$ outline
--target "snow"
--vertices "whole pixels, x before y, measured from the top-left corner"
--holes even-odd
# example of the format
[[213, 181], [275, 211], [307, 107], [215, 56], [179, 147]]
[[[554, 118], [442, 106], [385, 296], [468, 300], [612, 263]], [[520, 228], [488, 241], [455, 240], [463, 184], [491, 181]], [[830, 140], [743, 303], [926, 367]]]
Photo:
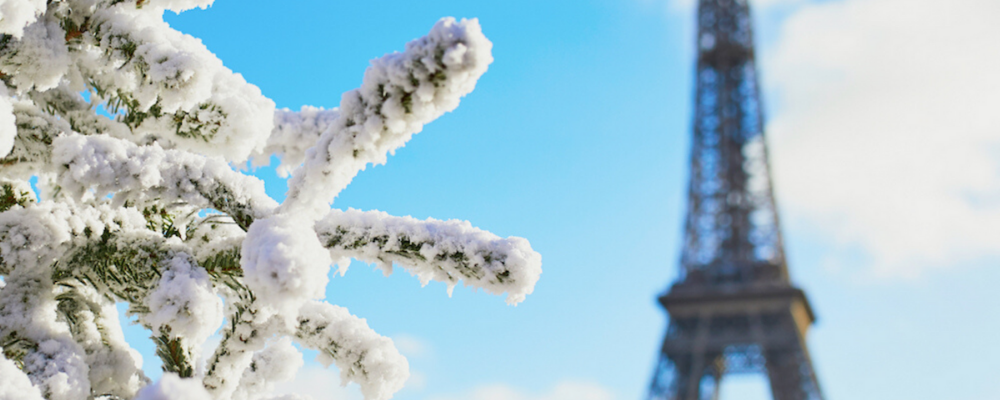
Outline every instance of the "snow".
[[207, 272], [202, 268], [192, 265], [192, 260], [182, 256], [176, 256], [171, 259], [158, 284], [146, 297], [145, 305], [152, 311], [142, 317], [143, 322], [148, 325], [153, 332], [160, 332], [162, 328], [168, 330], [171, 337], [187, 338], [194, 343], [203, 343], [215, 332], [222, 323], [224, 317], [222, 300], [212, 286]]
[[306, 157], [306, 151], [316, 143], [324, 132], [328, 130], [336, 121], [339, 115], [339, 109], [326, 109], [304, 105], [299, 111], [292, 111], [286, 108], [277, 110], [275, 116], [275, 125], [262, 154], [256, 155], [255, 161], [256, 165], [268, 165], [270, 155], [275, 155], [281, 157], [281, 163], [277, 170], [278, 174], [283, 177], [287, 177], [291, 171], [303, 163]]
[[9, 173], [8, 177], [14, 177], [26, 179], [41, 172], [48, 172], [52, 170], [51, 159], [51, 141], [60, 134], [71, 131], [67, 120], [48, 113], [30, 101], [12, 99], [13, 113], [16, 131], [13, 143], [14, 145], [7, 157], [3, 161], [7, 164], [4, 169], [4, 173]]
[[[514, 305], [531, 293], [541, 273], [541, 258], [522, 237], [499, 238], [464, 221], [418, 220], [379, 212], [330, 209], [335, 197], [366, 166], [383, 163], [427, 124], [457, 107], [492, 61], [491, 47], [476, 20], [441, 19], [426, 36], [408, 43], [404, 51], [373, 60], [359, 88], [345, 93], [338, 108], [279, 109], [255, 86], [227, 67], [198, 39], [175, 30], [162, 20], [164, 12], [210, 7], [212, 0], [0, 0], [0, 33], [9, 35], [0, 53], [0, 184], [6, 190], [0, 198], [0, 344], [0, 400], [81, 400], [90, 398], [216, 400], [304, 399], [296, 395], [274, 396], [275, 383], [292, 380], [304, 361], [295, 345], [316, 350], [323, 365], [336, 364], [343, 382], [354, 382], [368, 400], [390, 399], [409, 378], [408, 363], [392, 343], [346, 309], [323, 301], [333, 262], [343, 274], [352, 258], [373, 263], [390, 272], [395, 264], [425, 283], [435, 279], [453, 287], [459, 283], [506, 297]], [[128, 314], [157, 338], [158, 354], [185, 378], [168, 371], [154, 384], [142, 373], [142, 357], [124, 339], [115, 302], [128, 302]], [[273, 157], [280, 159], [279, 173], [290, 177], [288, 197], [282, 205], [267, 196], [262, 181], [239, 170], [249, 161], [260, 165]], [[213, 355], [202, 363], [194, 357], [218, 329], [222, 337]], [[99, 105], [111, 111], [112, 117], [96, 113]]]
[[15, 118], [13, 112], [13, 106], [6, 87], [3, 83], [0, 83], [0, 159], [7, 156], [13, 148], [15, 136], [17, 135], [16, 124]]
[[23, 270], [36, 269], [41, 265], [55, 260], [44, 257], [50, 252], [48, 250], [70, 240], [70, 232], [64, 221], [58, 221], [55, 215], [66, 210], [56, 206], [48, 207], [34, 207], [29, 209], [15, 208], [0, 214], [0, 258], [4, 262], [0, 266], [0, 274], [6, 275], [12, 272], [15, 267]]
[[278, 205], [265, 194], [263, 182], [254, 177], [240, 174], [219, 158], [207, 157], [176, 150], [165, 150], [155, 143], [148, 146], [138, 146], [128, 141], [101, 135], [92, 136], [66, 135], [53, 140], [53, 163], [61, 166], [61, 173], [58, 182], [63, 191], [81, 200], [113, 194], [118, 203], [131, 202], [137, 204], [178, 201], [204, 208], [211, 208], [216, 200], [215, 196], [222, 192], [232, 199], [229, 203], [244, 204], [252, 217], [263, 217]]
[[90, 391], [90, 382], [88, 378], [88, 369], [82, 347], [73, 341], [66, 326], [57, 323], [56, 312], [56, 300], [53, 291], [53, 283], [43, 271], [19, 267], [12, 273], [5, 276], [6, 285], [0, 293], [0, 321], [4, 321], [0, 329], [0, 337], [15, 337], [20, 338], [21, 343], [30, 343], [34, 349], [23, 356], [21, 361], [24, 365], [23, 370], [34, 385], [51, 400], [76, 400], [86, 398]]
[[255, 293], [262, 303], [275, 308], [284, 315], [293, 315], [307, 300], [324, 298], [329, 269], [332, 262], [328, 252], [324, 249], [315, 233], [302, 227], [309, 225], [307, 221], [291, 216], [274, 216], [254, 223], [248, 232], [242, 246], [241, 260], [246, 285]]
[[[89, 367], [89, 378], [93, 392], [110, 394], [125, 398], [131, 398], [144, 385], [148, 383], [141, 370], [142, 359], [138, 352], [130, 348], [125, 341], [121, 328], [117, 323], [117, 311], [114, 304], [90, 286], [65, 284], [59, 297], [75, 299], [77, 306], [73, 312], [75, 316], [71, 331], [74, 340], [81, 345], [86, 355], [86, 362]], [[64, 309], [73, 309], [72, 302], [65, 302], [60, 305]]]
[[153, 7], [162, 7], [168, 10], [179, 12], [195, 8], [205, 9], [212, 5], [215, 0], [155, 0], [151, 2]]
[[296, 373], [304, 364], [302, 354], [292, 345], [292, 341], [287, 336], [279, 339], [261, 351], [255, 353], [252, 359], [251, 367], [245, 370], [238, 387], [233, 397], [234, 400], [256, 400], [262, 398], [262, 394], [273, 392], [276, 383], [292, 381]]
[[0, 33], [9, 34], [16, 38], [20, 38], [26, 25], [34, 21], [46, 8], [46, 0], [0, 0], [0, 29]]
[[2, 348], [0, 348], [0, 399], [9, 400], [42, 400], [43, 398], [37, 387], [33, 387], [28, 377], [11, 361], [5, 358], [3, 354]]
[[197, 380], [188, 378], [181, 378], [173, 373], [165, 373], [159, 381], [140, 390], [134, 400], [212, 400], [208, 393]]
[[66, 34], [56, 20], [46, 19], [41, 19], [25, 28], [23, 37], [14, 44], [12, 53], [0, 69], [4, 74], [12, 76], [10, 80], [18, 93], [25, 93], [30, 90], [45, 91], [56, 87], [67, 72], [71, 63], [71, 59], [64, 38]]

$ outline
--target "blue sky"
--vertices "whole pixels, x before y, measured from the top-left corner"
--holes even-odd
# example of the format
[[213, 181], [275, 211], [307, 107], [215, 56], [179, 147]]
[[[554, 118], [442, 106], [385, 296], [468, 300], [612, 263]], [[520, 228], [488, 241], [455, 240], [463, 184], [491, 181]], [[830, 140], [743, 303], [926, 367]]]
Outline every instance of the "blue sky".
[[[693, 15], [689, 3], [654, 0], [494, 1], [294, 1], [218, 0], [211, 8], [167, 16], [172, 26], [201, 39], [230, 68], [241, 73], [281, 107], [338, 106], [340, 94], [359, 85], [368, 62], [426, 33], [441, 16], [477, 17], [494, 45], [494, 64], [457, 110], [430, 124], [385, 164], [360, 173], [333, 205], [425, 218], [462, 219], [502, 236], [524, 236], [543, 257], [544, 272], [534, 294], [518, 307], [506, 306], [502, 298], [458, 287], [450, 299], [441, 283], [423, 287], [403, 270], [387, 278], [370, 266], [355, 262], [345, 276], [331, 279], [326, 300], [346, 307], [382, 334], [395, 337], [415, 376], [396, 399], [464, 399], [557, 400], [573, 398], [635, 399], [644, 394], [667, 318], [653, 301], [675, 276], [684, 208], [693, 62]], [[995, 292], [1000, 235], [990, 222], [1000, 220], [999, 153], [1000, 121], [964, 107], [951, 114], [892, 108], [907, 99], [944, 98], [997, 110], [997, 95], [963, 92], [965, 78], [982, 72], [931, 74], [953, 67], [933, 54], [984, 58], [950, 61], [960, 65], [1000, 66], [994, 50], [959, 56], [949, 43], [917, 48], [919, 59], [899, 70], [917, 76], [923, 82], [871, 87], [889, 73], [874, 55], [901, 49], [895, 35], [878, 30], [882, 21], [900, 35], [929, 25], [947, 39], [955, 28], [931, 1], [906, 1], [909, 16], [898, 19], [887, 13], [903, 0], [758, 1], [758, 37], [777, 186], [793, 280], [807, 291], [820, 318], [808, 340], [828, 399], [984, 399], [1000, 397], [993, 360], [1000, 358], [998, 301]], [[762, 399], [768, 392], [760, 377], [740, 377], [724, 381], [723, 398]], [[875, 162], [862, 150], [890, 142], [902, 119], [913, 142], [877, 153]], [[987, 0], [954, 1], [958, 17], [1000, 11]], [[325, 379], [308, 367], [297, 387], [321, 391], [337, 382], [335, 370]], [[283, 199], [285, 186], [269, 168], [257, 169], [273, 198]], [[330, 393], [332, 399], [356, 398], [350, 390]], [[998, 79], [977, 80], [979, 85], [998, 85]], [[944, 105], [916, 103], [934, 112]], [[934, 138], [947, 137], [945, 152]]]

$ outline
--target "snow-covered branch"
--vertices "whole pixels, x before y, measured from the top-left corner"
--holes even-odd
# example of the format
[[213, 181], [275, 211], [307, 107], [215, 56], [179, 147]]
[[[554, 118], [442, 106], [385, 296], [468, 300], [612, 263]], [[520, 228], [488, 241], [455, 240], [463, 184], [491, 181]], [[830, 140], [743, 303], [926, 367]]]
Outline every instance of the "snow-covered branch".
[[515, 237], [501, 238], [491, 233], [474, 228], [468, 221], [417, 220], [411, 217], [394, 217], [379, 211], [364, 212], [351, 209], [347, 211], [334, 210], [316, 224], [317, 233], [335, 260], [347, 257], [378, 264], [387, 271], [391, 271], [392, 264], [398, 264], [416, 276], [425, 284], [431, 280], [446, 282], [451, 288], [461, 280], [465, 285], [481, 288], [493, 294], [507, 293], [507, 302], [513, 304], [518, 303], [531, 293], [541, 273], [541, 256], [532, 250], [527, 240]]
[[92, 287], [79, 282], [62, 281], [56, 289], [57, 310], [60, 319], [66, 323], [74, 340], [82, 346], [86, 356], [86, 363], [89, 367], [89, 377], [92, 392], [98, 394], [126, 398], [132, 397], [140, 387], [149, 383], [141, 369], [141, 362], [126, 341], [117, 319], [115, 304]]
[[[90, 18], [77, 26], [82, 46], [92, 46], [96, 51], [83, 53], [77, 62], [96, 95], [105, 101], [113, 112], [122, 112], [120, 119], [131, 128], [137, 140], [155, 138], [166, 146], [212, 155], [219, 155], [231, 161], [243, 161], [253, 152], [263, 147], [273, 124], [274, 102], [262, 95], [259, 89], [231, 71], [197, 39], [174, 30], [162, 18], [162, 10], [137, 8], [137, 3], [132, 5], [125, 3], [96, 10]], [[199, 3], [171, 1], [160, 4], [183, 8]], [[100, 54], [95, 58], [83, 58], [93, 54]]]
[[119, 230], [105, 229], [101, 234], [91, 234], [87, 243], [76, 247], [65, 257], [67, 261], [64, 266], [57, 266], [53, 274], [61, 287], [73, 288], [85, 285], [80, 289], [91, 288], [129, 303], [129, 313], [137, 316], [140, 323], [152, 332], [158, 355], [164, 362], [164, 370], [177, 373], [182, 376], [192, 376], [201, 344], [221, 325], [223, 316], [222, 302], [215, 290], [207, 271], [197, 265], [177, 238], [164, 239], [160, 234], [143, 229]]
[[405, 52], [390, 54], [373, 61], [365, 74], [362, 86], [343, 95], [336, 121], [322, 135], [314, 147], [307, 152], [305, 164], [293, 173], [286, 202], [282, 206], [283, 210], [305, 214], [317, 219], [324, 214], [338, 193], [348, 185], [355, 175], [369, 164], [384, 164], [389, 154], [401, 147], [426, 124], [457, 107], [460, 99], [473, 90], [476, 82], [492, 61], [491, 51], [492, 43], [483, 36], [477, 19], [457, 21], [449, 17], [438, 22], [427, 36], [408, 43]]
[[325, 365], [335, 363], [340, 370], [342, 381], [352, 381], [358, 383], [367, 400], [387, 400], [404, 385], [409, 376], [408, 363], [395, 347], [390, 339], [379, 335], [369, 328], [365, 321], [352, 315], [344, 308], [320, 302], [309, 302], [299, 311], [298, 326], [295, 336], [298, 342], [309, 348], [321, 351], [318, 360]]
[[16, 130], [15, 135], [10, 140], [11, 147], [5, 156], [0, 159], [0, 164], [11, 176], [26, 177], [38, 172], [52, 169], [51, 160], [52, 142], [58, 135], [72, 131], [68, 122], [42, 110], [33, 103], [24, 101], [15, 101], [11, 107]]
[[81, 345], [74, 341], [66, 326], [57, 320], [57, 302], [53, 283], [44, 270], [19, 267], [5, 277], [5, 286], [0, 292], [0, 345], [3, 349], [5, 358], [13, 361], [45, 398], [55, 400], [75, 400], [88, 398], [91, 389], [85, 352]]
[[304, 363], [301, 354], [293, 345], [289, 337], [283, 337], [253, 355], [250, 366], [243, 373], [236, 391], [233, 396], [233, 400], [257, 400], [261, 398], [261, 393], [272, 393], [275, 383], [293, 380], [295, 374]]
[[280, 156], [281, 163], [277, 170], [278, 174], [283, 177], [287, 177], [291, 172], [305, 161], [307, 150], [313, 147], [319, 140], [322, 134], [331, 128], [339, 116], [339, 109], [326, 109], [308, 106], [304, 106], [298, 111], [292, 111], [288, 109], [278, 109], [275, 114], [275, 126], [262, 153], [255, 156], [254, 162], [259, 165], [268, 165], [270, 156]]
[[58, 183], [64, 192], [78, 199], [114, 194], [116, 202], [141, 206], [157, 203], [171, 204], [177, 202], [201, 208], [214, 208], [227, 214], [241, 227], [248, 228], [254, 219], [266, 216], [278, 205], [265, 194], [263, 182], [256, 178], [235, 172], [224, 161], [175, 150], [164, 150], [156, 144], [148, 146], [137, 146], [127, 141], [104, 136], [69, 135], [53, 140], [53, 163], [60, 166]]

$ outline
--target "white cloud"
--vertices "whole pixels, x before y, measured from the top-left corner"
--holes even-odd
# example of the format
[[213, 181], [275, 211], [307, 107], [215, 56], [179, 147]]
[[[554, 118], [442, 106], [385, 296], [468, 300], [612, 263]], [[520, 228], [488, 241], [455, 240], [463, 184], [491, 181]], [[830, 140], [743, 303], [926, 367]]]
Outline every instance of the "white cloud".
[[[283, 382], [276, 384], [274, 394], [279, 395], [295, 394], [307, 396], [315, 400], [364, 400], [357, 383], [350, 383], [345, 387], [340, 379], [340, 371], [334, 366], [327, 368], [315, 363], [308, 363], [300, 369], [293, 380], [289, 382]], [[403, 391], [419, 391], [425, 389], [427, 378], [423, 373], [412, 369]]]
[[423, 373], [419, 371], [411, 369], [409, 377], [404, 386], [403, 391], [421, 391], [426, 389], [427, 383], [427, 376]]
[[505, 384], [497, 384], [481, 386], [468, 393], [458, 396], [451, 396], [431, 397], [432, 400], [611, 400], [615, 399], [611, 392], [598, 384], [586, 382], [564, 381], [557, 384], [545, 393], [539, 394], [528, 394], [523, 391]]
[[408, 334], [399, 334], [391, 337], [395, 346], [402, 354], [408, 358], [417, 358], [429, 356], [431, 352], [431, 347], [426, 341]]
[[277, 384], [275, 394], [293, 394], [304, 395], [316, 400], [364, 400], [356, 384], [352, 384], [342, 388], [338, 372], [336, 368], [327, 369], [315, 364], [308, 364], [298, 372], [294, 381]]
[[915, 275], [929, 268], [939, 268], [970, 260], [1000, 255], [1000, 54], [998, 50], [1000, 2], [993, 0], [846, 0], [803, 5], [786, 20], [772, 55], [764, 62], [764, 77], [776, 106], [769, 130], [778, 194], [787, 222], [803, 223], [844, 245], [859, 246], [869, 254], [874, 272], [881, 275]]

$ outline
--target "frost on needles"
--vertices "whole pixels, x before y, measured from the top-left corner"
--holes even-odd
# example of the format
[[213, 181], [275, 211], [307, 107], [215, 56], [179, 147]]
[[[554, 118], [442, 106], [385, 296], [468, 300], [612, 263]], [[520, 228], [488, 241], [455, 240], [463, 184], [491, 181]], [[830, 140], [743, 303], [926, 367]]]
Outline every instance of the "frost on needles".
[[[541, 258], [523, 238], [501, 238], [463, 221], [420, 220], [373, 211], [331, 209], [335, 197], [367, 166], [382, 163], [428, 123], [456, 107], [491, 63], [491, 46], [475, 20], [441, 19], [426, 36], [408, 43], [404, 51], [373, 60], [359, 88], [343, 94], [339, 109], [278, 110], [257, 88], [226, 67], [199, 40], [169, 28], [162, 13], [210, 6], [211, 0], [0, 0], [0, 321], [0, 399], [224, 399], [247, 400], [280, 398], [270, 393], [276, 382], [292, 379], [303, 359], [294, 344], [319, 351], [319, 362], [336, 365], [344, 382], [356, 382], [367, 400], [389, 399], [408, 379], [408, 364], [391, 342], [345, 309], [322, 301], [332, 263], [344, 274], [350, 258], [372, 263], [389, 272], [397, 265], [425, 284], [432, 280], [481, 288], [516, 304], [530, 294], [541, 272]], [[140, 355], [125, 341], [114, 304], [127, 302], [129, 316], [150, 331], [166, 374], [155, 384], [142, 373]], [[280, 205], [265, 194], [263, 182], [238, 170], [248, 162], [266, 162], [274, 154], [281, 159], [280, 173], [290, 177], [287, 200]], [[216, 331], [223, 337], [215, 350], [201, 348]], [[101, 104], [115, 116], [111, 119], [97, 112]], [[38, 193], [27, 182], [36, 177]], [[202, 350], [212, 355], [203, 363]]]

